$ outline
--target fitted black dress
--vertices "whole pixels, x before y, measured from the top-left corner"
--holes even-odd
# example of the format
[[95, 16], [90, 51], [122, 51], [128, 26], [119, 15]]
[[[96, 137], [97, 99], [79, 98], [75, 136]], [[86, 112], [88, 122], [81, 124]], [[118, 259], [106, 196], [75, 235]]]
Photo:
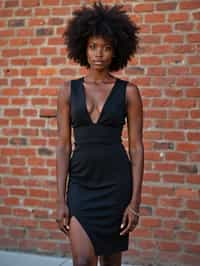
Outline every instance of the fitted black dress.
[[75, 216], [87, 234], [93, 245], [96, 255], [110, 255], [116, 252], [128, 250], [129, 234], [120, 236], [120, 226], [122, 222], [123, 212], [131, 199], [132, 193], [132, 185], [131, 162], [122, 143], [121, 138], [122, 129], [125, 122], [125, 118], [127, 114], [126, 107], [126, 89], [127, 81], [117, 78], [114, 85], [105, 102], [97, 122], [93, 122], [87, 110], [86, 103], [85, 89], [83, 84], [84, 78], [71, 80], [71, 95], [70, 99], [71, 109], [71, 124], [74, 130], [74, 143], [75, 147], [69, 162], [69, 177], [67, 197], [67, 202], [70, 217]]

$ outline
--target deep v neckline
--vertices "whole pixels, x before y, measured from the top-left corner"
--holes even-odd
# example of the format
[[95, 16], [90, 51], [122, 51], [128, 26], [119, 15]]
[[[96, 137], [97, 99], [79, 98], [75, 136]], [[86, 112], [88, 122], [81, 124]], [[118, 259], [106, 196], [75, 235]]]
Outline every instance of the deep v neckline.
[[84, 77], [82, 77], [81, 80], [81, 89], [83, 97], [84, 107], [86, 113], [89, 120], [92, 125], [96, 125], [99, 124], [100, 120], [101, 119], [103, 114], [105, 110], [105, 108], [114, 91], [116, 86], [117, 86], [118, 78], [116, 77], [114, 84], [111, 89], [106, 98], [105, 99], [103, 106], [100, 112], [97, 120], [96, 121], [96, 122], [93, 121], [89, 113], [87, 106], [86, 96], [84, 83]]

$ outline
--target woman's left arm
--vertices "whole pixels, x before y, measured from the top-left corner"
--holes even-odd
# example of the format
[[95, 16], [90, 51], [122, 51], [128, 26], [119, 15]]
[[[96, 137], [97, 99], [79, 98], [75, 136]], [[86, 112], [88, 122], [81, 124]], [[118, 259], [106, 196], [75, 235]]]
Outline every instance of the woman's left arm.
[[129, 205], [134, 211], [138, 212], [141, 201], [141, 194], [143, 178], [144, 164], [144, 158], [143, 135], [143, 106], [142, 101], [139, 90], [136, 86], [131, 83], [128, 83], [127, 86], [126, 96], [127, 100], [127, 116], [128, 138], [128, 148], [130, 159], [132, 163], [133, 188], [132, 194], [132, 198]]
[[141, 195], [143, 178], [144, 162], [144, 158], [143, 135], [143, 113], [142, 100], [140, 95], [139, 90], [134, 84], [128, 83], [126, 92], [127, 104], [127, 116], [128, 138], [128, 149], [132, 167], [132, 175], [133, 181], [132, 196], [130, 201], [127, 207], [124, 212], [121, 226], [121, 230], [120, 235], [123, 235], [130, 232], [134, 230], [138, 223], [139, 219], [139, 213], [138, 213], [141, 201]]

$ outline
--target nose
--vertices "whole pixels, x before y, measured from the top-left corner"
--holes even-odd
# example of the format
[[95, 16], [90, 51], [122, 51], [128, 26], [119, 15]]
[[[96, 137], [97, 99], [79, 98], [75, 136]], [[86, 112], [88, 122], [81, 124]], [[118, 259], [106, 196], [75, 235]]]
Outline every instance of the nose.
[[102, 54], [103, 50], [101, 48], [97, 48], [96, 51], [95, 55], [97, 56], [95, 57], [102, 57]]

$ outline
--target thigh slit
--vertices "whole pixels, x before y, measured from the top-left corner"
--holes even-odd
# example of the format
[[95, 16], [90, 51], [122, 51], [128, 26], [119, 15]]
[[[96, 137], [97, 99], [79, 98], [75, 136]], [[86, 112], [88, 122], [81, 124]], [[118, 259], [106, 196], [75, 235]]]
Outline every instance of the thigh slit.
[[84, 223], [84, 221], [82, 221], [81, 217], [79, 217], [76, 215], [71, 215], [69, 219], [70, 219], [70, 222], [73, 217], [79, 225], [81, 229], [84, 233], [85, 234], [87, 239], [91, 246], [95, 255], [96, 255], [96, 250], [94, 240], [92, 234], [89, 229], [89, 228], [86, 227]]

